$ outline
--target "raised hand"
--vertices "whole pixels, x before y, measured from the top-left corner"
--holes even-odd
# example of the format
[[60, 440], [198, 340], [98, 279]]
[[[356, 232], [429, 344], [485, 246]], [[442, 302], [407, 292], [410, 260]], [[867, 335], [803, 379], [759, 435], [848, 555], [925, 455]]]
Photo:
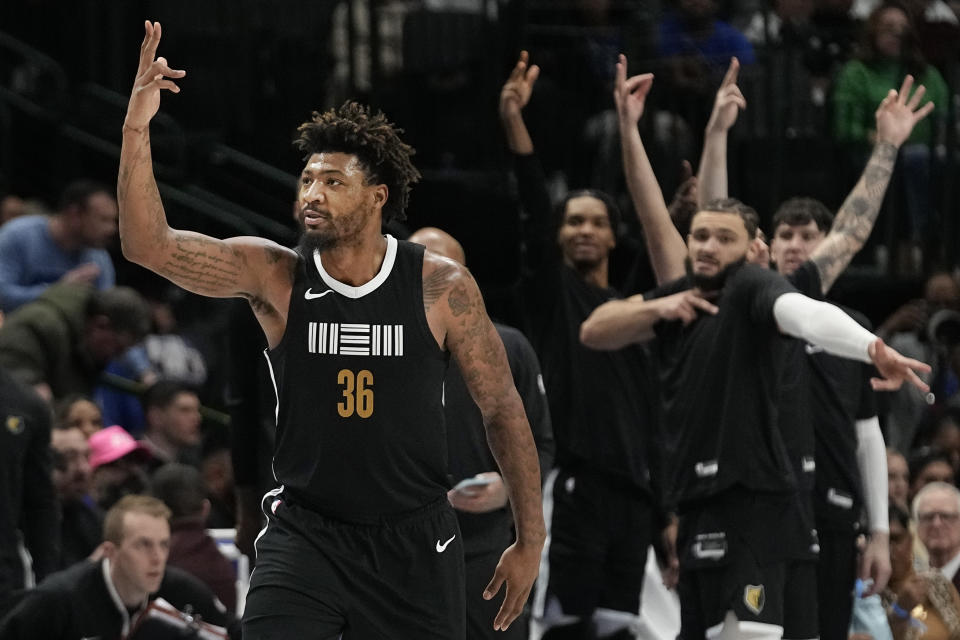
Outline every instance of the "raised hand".
[[500, 96], [499, 110], [501, 118], [506, 119], [512, 116], [518, 116], [523, 108], [528, 104], [534, 85], [539, 75], [540, 69], [537, 65], [528, 65], [529, 55], [527, 51], [521, 51], [520, 56], [503, 87]]
[[746, 108], [746, 101], [737, 83], [739, 68], [739, 62], [736, 57], [732, 57], [728, 68], [720, 87], [717, 92], [712, 112], [707, 127], [707, 133], [726, 133], [735, 124], [739, 111]]
[[914, 80], [911, 75], [907, 75], [899, 91], [890, 90], [876, 111], [877, 143], [888, 143], [898, 147], [905, 142], [910, 135], [914, 126], [934, 109], [934, 102], [929, 102], [919, 107], [925, 92], [924, 85], [918, 85], [911, 96], [910, 93]]
[[893, 391], [899, 389], [904, 382], [909, 382], [923, 392], [929, 392], [929, 386], [916, 373], [930, 373], [931, 367], [925, 363], [905, 357], [895, 350], [886, 345], [882, 339], [878, 339], [869, 345], [868, 352], [869, 356], [883, 378], [871, 378], [871, 384], [874, 390], [881, 391]]
[[161, 36], [161, 24], [145, 21], [145, 36], [141, 46], [139, 63], [136, 77], [128, 105], [124, 126], [139, 130], [148, 127], [150, 121], [159, 109], [161, 89], [179, 93], [180, 89], [170, 78], [183, 78], [187, 73], [183, 70], [175, 70], [169, 67], [165, 58], [155, 58], [157, 49]]
[[651, 88], [654, 77], [652, 73], [640, 74], [627, 79], [627, 60], [625, 55], [620, 54], [616, 67], [614, 97], [618, 115], [622, 123], [636, 125], [643, 114], [645, 107], [645, 101]]

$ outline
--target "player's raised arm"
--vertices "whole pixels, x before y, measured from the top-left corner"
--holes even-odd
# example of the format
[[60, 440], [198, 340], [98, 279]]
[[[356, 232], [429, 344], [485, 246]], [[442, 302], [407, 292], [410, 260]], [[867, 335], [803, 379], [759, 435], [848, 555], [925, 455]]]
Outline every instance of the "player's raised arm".
[[910, 96], [914, 78], [908, 75], [904, 80], [899, 92], [891, 90], [876, 110], [877, 135], [872, 154], [859, 180], [842, 205], [827, 236], [810, 256], [819, 269], [823, 293], [827, 292], [858, 251], [863, 247], [871, 232], [880, 210], [893, 170], [899, 148], [907, 139], [916, 123], [928, 115], [934, 108], [932, 101], [920, 106], [925, 90], [922, 84]]
[[194, 293], [214, 297], [246, 297], [260, 316], [286, 309], [286, 301], [280, 299], [284, 293], [288, 299], [296, 253], [265, 239], [245, 237], [220, 240], [197, 233], [169, 228], [153, 173], [149, 126], [159, 107], [161, 91], [180, 92], [174, 80], [185, 77], [185, 71], [172, 69], [163, 57], [155, 58], [161, 35], [161, 24], [147, 21], [136, 78], [132, 91], [124, 124], [118, 182], [119, 227], [122, 249], [125, 257], [169, 279], [176, 284]]
[[705, 131], [704, 142], [698, 174], [698, 202], [701, 207], [712, 200], [728, 197], [727, 146], [729, 131], [735, 123], [740, 110], [746, 109], [746, 101], [737, 84], [739, 69], [739, 61], [733, 57], [716, 96], [712, 112]]
[[479, 289], [466, 267], [428, 253], [424, 265], [424, 302], [428, 315], [436, 319], [445, 332], [445, 345], [456, 360], [471, 395], [482, 414], [490, 448], [496, 459], [507, 488], [517, 533], [517, 540], [503, 554], [493, 577], [484, 593], [485, 599], [491, 599], [506, 583], [506, 597], [494, 623], [494, 629], [506, 629], [521, 612], [538, 572], [545, 531], [541, 502], [539, 464], [536, 448], [521, 400], [514, 385], [502, 341], [487, 315]]
[[617, 63], [614, 96], [618, 117], [625, 177], [637, 215], [642, 226], [653, 269], [659, 285], [684, 275], [685, 242], [671, 220], [661, 190], [647, 156], [638, 129], [638, 122], [644, 111], [646, 97], [653, 83], [653, 75], [648, 73], [627, 78], [627, 58], [621, 54]]

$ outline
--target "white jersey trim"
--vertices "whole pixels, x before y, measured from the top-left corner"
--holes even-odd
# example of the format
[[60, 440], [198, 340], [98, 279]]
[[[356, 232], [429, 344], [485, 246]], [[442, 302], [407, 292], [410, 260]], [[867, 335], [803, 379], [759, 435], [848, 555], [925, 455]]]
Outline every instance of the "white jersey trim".
[[386, 234], [387, 247], [381, 268], [374, 278], [361, 286], [354, 286], [343, 283], [335, 279], [327, 273], [322, 265], [321, 253], [315, 250], [313, 255], [315, 264], [320, 276], [324, 283], [339, 294], [352, 299], [358, 299], [374, 291], [387, 280], [395, 263], [398, 244], [393, 236]]

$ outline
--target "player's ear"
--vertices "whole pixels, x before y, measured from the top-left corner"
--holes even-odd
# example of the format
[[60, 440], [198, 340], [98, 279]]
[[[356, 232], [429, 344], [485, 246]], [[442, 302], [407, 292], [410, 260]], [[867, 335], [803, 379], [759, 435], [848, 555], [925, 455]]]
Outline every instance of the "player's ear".
[[382, 208], [386, 204], [389, 194], [389, 190], [386, 184], [380, 184], [376, 186], [374, 192], [374, 201], [378, 206]]

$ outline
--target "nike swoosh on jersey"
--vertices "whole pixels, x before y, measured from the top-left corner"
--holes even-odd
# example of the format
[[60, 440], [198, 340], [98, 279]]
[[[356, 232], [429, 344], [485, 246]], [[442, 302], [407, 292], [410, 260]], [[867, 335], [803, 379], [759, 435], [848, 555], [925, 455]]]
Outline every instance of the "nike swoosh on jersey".
[[328, 294], [333, 292], [333, 289], [329, 289], [323, 292], [319, 293], [312, 293], [309, 287], [304, 294], [304, 298], [307, 300], [311, 300], [315, 299], [320, 298]]
[[451, 541], [453, 541], [456, 536], [456, 534], [441, 544], [438, 538], [436, 545], [436, 552], [440, 553], [444, 552]]

